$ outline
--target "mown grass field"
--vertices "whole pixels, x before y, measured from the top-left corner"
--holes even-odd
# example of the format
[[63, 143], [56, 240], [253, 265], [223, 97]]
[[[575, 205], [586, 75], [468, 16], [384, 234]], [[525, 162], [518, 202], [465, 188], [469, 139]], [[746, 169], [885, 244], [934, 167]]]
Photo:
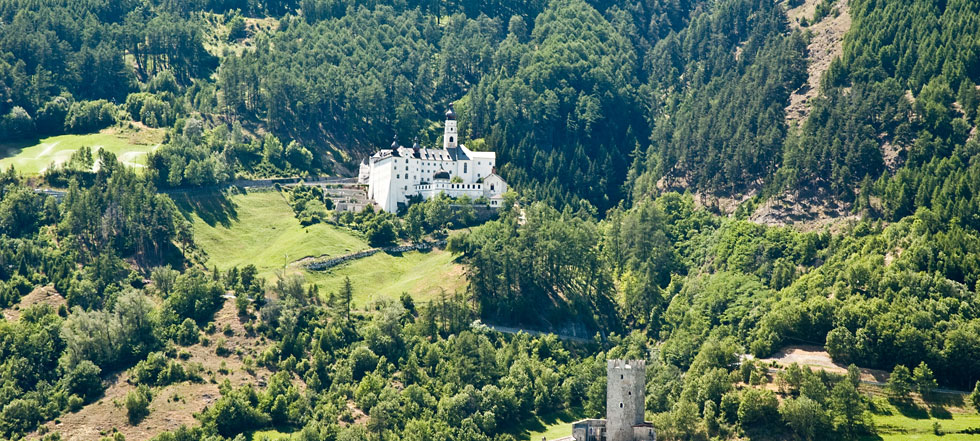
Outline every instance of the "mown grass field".
[[454, 262], [452, 254], [447, 251], [435, 249], [427, 252], [416, 251], [393, 255], [381, 252], [365, 258], [343, 264], [322, 272], [314, 271], [308, 272], [308, 280], [317, 284], [321, 294], [339, 291], [344, 283], [344, 278], [349, 276], [354, 290], [354, 305], [358, 308], [364, 308], [379, 300], [399, 298], [402, 293], [406, 292], [413, 296], [415, 302], [423, 302], [437, 298], [443, 290], [448, 294], [465, 289], [465, 278], [461, 265]]
[[319, 224], [303, 227], [294, 216], [292, 211], [281, 194], [275, 191], [252, 192], [227, 197], [219, 194], [205, 195], [173, 195], [178, 208], [192, 220], [195, 242], [208, 256], [207, 264], [223, 270], [253, 264], [259, 269], [260, 276], [271, 278], [287, 263], [311, 256], [338, 256], [370, 248], [362, 237], [344, 229], [325, 224]]
[[162, 142], [164, 130], [158, 129], [128, 129], [110, 128], [97, 133], [81, 135], [63, 135], [45, 138], [36, 142], [22, 143], [0, 143], [0, 168], [5, 170], [12, 165], [21, 173], [31, 175], [40, 173], [53, 164], [61, 164], [67, 161], [75, 151], [84, 146], [104, 149], [115, 154], [120, 161], [129, 166], [138, 167], [145, 167], [145, 155]]
[[[964, 430], [980, 428], [980, 415], [975, 412], [950, 412], [948, 416], [938, 417], [913, 417], [904, 415], [896, 410], [890, 415], [875, 415], [874, 419], [880, 438], [887, 441], [909, 440], [943, 440], [947, 441], [976, 440], [980, 439], [980, 435], [963, 433], [956, 433]], [[934, 433], [934, 423], [938, 423], [942, 436]]]
[[[882, 395], [875, 393], [874, 399], [876, 410], [874, 420], [879, 436], [866, 439], [893, 441], [904, 440], [955, 441], [980, 439], [980, 434], [958, 433], [972, 429], [980, 431], [980, 414], [968, 404], [965, 395], [953, 394], [939, 394], [940, 399], [932, 402], [924, 402], [918, 399], [909, 404], [890, 402]], [[934, 426], [938, 422], [940, 434], [935, 433]]]

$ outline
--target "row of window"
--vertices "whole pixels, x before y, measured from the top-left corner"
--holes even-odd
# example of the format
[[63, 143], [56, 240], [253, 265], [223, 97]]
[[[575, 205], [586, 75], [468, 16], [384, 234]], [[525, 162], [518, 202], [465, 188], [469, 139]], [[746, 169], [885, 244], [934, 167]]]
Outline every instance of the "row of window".
[[[438, 165], [434, 162], [422, 162], [421, 165], [424, 166], [433, 166]], [[464, 164], [464, 173], [468, 163], [464, 161], [463, 166]], [[482, 161], [477, 161], [477, 166], [482, 165]], [[393, 163], [397, 165], [399, 160], [395, 159]], [[492, 161], [487, 164], [493, 166], [493, 162]], [[409, 163], [409, 159], [406, 159], [405, 162], [407, 164]]]

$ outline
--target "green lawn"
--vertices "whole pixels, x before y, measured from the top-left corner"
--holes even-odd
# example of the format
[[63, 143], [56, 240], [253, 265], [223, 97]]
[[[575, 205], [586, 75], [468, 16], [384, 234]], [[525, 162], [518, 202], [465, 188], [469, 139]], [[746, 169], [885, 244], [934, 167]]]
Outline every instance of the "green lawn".
[[[975, 440], [980, 439], [980, 435], [963, 433], [955, 433], [969, 429], [980, 429], [980, 415], [968, 405], [943, 408], [939, 406], [928, 408], [922, 403], [911, 406], [898, 407], [879, 399], [877, 407], [884, 410], [874, 415], [874, 421], [880, 438], [876, 437], [871, 439], [896, 440], [923, 440], [946, 441]], [[938, 422], [944, 435], [935, 435], [933, 425]]]
[[258, 268], [261, 276], [270, 278], [288, 262], [292, 262], [306, 257], [326, 255], [337, 256], [359, 251], [370, 247], [363, 238], [346, 230], [326, 224], [317, 224], [306, 227], [301, 226], [280, 193], [273, 191], [253, 192], [226, 197], [220, 194], [204, 195], [189, 195], [177, 194], [173, 196], [180, 210], [192, 220], [195, 242], [208, 256], [208, 265], [222, 269], [253, 264]]
[[45, 138], [35, 143], [10, 143], [0, 144], [0, 169], [6, 169], [13, 165], [21, 174], [38, 174], [53, 164], [65, 163], [77, 149], [84, 146], [105, 149], [115, 154], [120, 161], [129, 166], [140, 167], [145, 166], [145, 157], [162, 139], [162, 133], [156, 129], [126, 130], [111, 128], [98, 133], [82, 135], [63, 135]]
[[363, 308], [378, 300], [385, 299], [396, 299], [404, 292], [411, 294], [417, 303], [437, 298], [442, 289], [449, 294], [457, 291], [462, 292], [465, 288], [465, 279], [460, 265], [453, 262], [453, 256], [447, 251], [435, 249], [427, 252], [408, 252], [397, 256], [381, 252], [365, 258], [343, 264], [325, 271], [308, 271], [308, 280], [317, 284], [321, 294], [325, 295], [330, 292], [338, 292], [343, 284], [345, 276], [349, 276], [354, 288], [354, 303], [356, 307]]

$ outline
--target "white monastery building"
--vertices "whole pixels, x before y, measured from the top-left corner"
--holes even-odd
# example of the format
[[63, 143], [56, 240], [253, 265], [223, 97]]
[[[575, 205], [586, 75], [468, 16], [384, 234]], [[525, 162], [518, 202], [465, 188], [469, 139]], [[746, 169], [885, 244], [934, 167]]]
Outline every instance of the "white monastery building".
[[475, 152], [458, 143], [456, 114], [451, 103], [446, 117], [442, 149], [422, 149], [416, 141], [411, 148], [398, 145], [397, 138], [388, 149], [382, 149], [362, 162], [359, 172], [359, 184], [368, 184], [368, 197], [386, 212], [396, 212], [400, 205], [406, 205], [410, 198], [418, 195], [427, 200], [441, 193], [453, 198], [467, 196], [474, 200], [483, 197], [488, 198], [490, 207], [500, 207], [503, 195], [508, 187], [505, 181], [495, 173], [496, 156], [494, 152]]

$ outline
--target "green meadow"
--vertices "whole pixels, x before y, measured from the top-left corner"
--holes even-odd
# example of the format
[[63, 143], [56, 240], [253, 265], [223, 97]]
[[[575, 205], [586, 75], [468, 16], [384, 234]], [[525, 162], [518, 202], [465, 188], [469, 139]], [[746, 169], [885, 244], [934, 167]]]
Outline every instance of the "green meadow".
[[[875, 391], [873, 400], [875, 404], [874, 421], [878, 435], [866, 439], [893, 441], [903, 440], [950, 441], [973, 440], [980, 439], [980, 415], [968, 402], [966, 394], [938, 394], [938, 399], [928, 402], [918, 399], [908, 403], [889, 401]], [[973, 434], [960, 432], [975, 432]]]
[[223, 270], [253, 264], [257, 267], [261, 276], [271, 278], [287, 264], [306, 257], [329, 256], [339, 256], [369, 248], [367, 242], [359, 235], [348, 230], [325, 224], [319, 224], [303, 227], [294, 216], [292, 211], [281, 194], [275, 191], [251, 191], [246, 194], [239, 194], [228, 197], [219, 194], [201, 195], [176, 194], [172, 196], [180, 209], [192, 222], [195, 242], [208, 256], [207, 264]]
[[342, 288], [345, 277], [350, 277], [354, 292], [353, 302], [356, 307], [363, 308], [381, 299], [396, 299], [403, 293], [410, 293], [416, 302], [423, 302], [437, 298], [443, 290], [448, 294], [464, 291], [466, 282], [461, 265], [455, 263], [452, 254], [444, 250], [433, 249], [425, 252], [415, 251], [394, 255], [381, 252], [365, 258], [345, 263], [324, 271], [308, 271], [308, 280], [317, 285], [321, 294], [338, 291]]
[[156, 129], [126, 130], [111, 128], [98, 133], [79, 135], [61, 135], [41, 139], [35, 142], [19, 143], [0, 143], [0, 168], [5, 169], [14, 166], [19, 172], [30, 175], [40, 173], [53, 164], [58, 165], [68, 161], [72, 154], [84, 145], [94, 150], [103, 149], [114, 153], [121, 162], [131, 167], [144, 167], [146, 154], [153, 150], [162, 140], [163, 131]]

